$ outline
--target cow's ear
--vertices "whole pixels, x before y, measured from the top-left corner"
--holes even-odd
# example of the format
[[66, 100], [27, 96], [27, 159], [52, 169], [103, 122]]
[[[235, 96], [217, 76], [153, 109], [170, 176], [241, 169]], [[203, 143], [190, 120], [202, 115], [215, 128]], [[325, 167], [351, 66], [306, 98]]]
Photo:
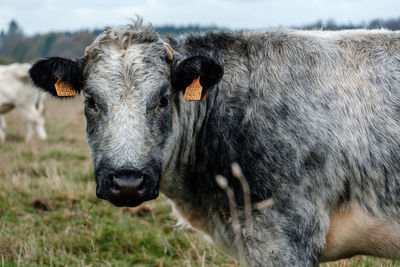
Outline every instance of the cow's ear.
[[200, 77], [200, 83], [205, 91], [220, 81], [224, 73], [222, 64], [220, 64], [214, 60], [210, 58], [203, 56], [194, 56], [185, 59], [179, 62], [177, 61], [173, 62], [171, 72], [172, 87], [179, 90], [183, 90], [191, 84], [196, 78]]
[[54, 96], [62, 97], [69, 96], [73, 96], [82, 89], [83, 83], [83, 72], [79, 62], [68, 59], [57, 57], [52, 57], [50, 58], [42, 59], [33, 64], [29, 71], [30, 76], [35, 85]]

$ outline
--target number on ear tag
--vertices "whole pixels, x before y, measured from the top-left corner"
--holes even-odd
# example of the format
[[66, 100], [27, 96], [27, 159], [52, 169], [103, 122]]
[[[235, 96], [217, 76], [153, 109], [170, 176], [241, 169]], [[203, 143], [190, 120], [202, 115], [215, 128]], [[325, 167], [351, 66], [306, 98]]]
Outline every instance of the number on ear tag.
[[71, 84], [67, 82], [61, 81], [61, 80], [60, 76], [55, 84], [55, 88], [58, 96], [74, 96], [76, 95], [76, 91]]
[[184, 100], [201, 100], [202, 98], [202, 90], [203, 88], [200, 83], [200, 76], [198, 76], [198, 77], [194, 79], [192, 83], [186, 88], [184, 95]]

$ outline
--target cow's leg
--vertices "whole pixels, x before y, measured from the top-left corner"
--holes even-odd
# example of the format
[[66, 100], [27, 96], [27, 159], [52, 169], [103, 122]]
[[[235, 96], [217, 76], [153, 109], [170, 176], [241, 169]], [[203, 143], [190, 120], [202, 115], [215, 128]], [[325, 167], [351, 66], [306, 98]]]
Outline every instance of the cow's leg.
[[44, 129], [45, 120], [43, 116], [39, 114], [39, 116], [36, 121], [35, 125], [35, 129], [38, 134], [39, 138], [43, 140], [47, 139], [47, 134], [45, 128]]
[[36, 125], [36, 130], [38, 134], [40, 139], [44, 140], [47, 139], [47, 134], [44, 126], [45, 124], [45, 119], [43, 115], [44, 111], [44, 104], [43, 104], [45, 96], [44, 94], [41, 94], [38, 101], [37, 100], [36, 108], [38, 112], [38, 119], [37, 119], [39, 123], [37, 124]]
[[0, 113], [0, 141], [2, 142], [6, 141], [5, 140], [6, 135], [4, 131], [6, 127], [6, 123], [4, 118]]
[[41, 139], [46, 139], [47, 137], [46, 130], [45, 132], [44, 125], [45, 121], [44, 119], [39, 112], [34, 106], [29, 106], [22, 108], [22, 112], [25, 117], [26, 117], [28, 121], [27, 128], [27, 134], [25, 140], [26, 141], [27, 141], [31, 140], [34, 134], [35, 129]]
[[246, 229], [243, 230], [243, 234], [244, 254], [250, 266], [314, 266], [318, 263], [318, 259], [322, 253], [325, 242], [325, 236], [329, 223], [329, 217], [322, 209], [318, 209], [315, 205], [305, 199], [297, 198], [299, 199], [281, 200], [277, 200], [274, 205], [254, 214], [253, 219], [253, 223], [254, 227], [253, 231]]
[[28, 121], [27, 126], [27, 133], [25, 138], [25, 142], [29, 142], [33, 137], [34, 136], [33, 123], [30, 121]]
[[39, 113], [42, 115], [44, 111], [44, 101], [46, 96], [44, 95], [46, 94], [41, 93], [38, 98], [37, 102], [36, 102], [35, 106]]

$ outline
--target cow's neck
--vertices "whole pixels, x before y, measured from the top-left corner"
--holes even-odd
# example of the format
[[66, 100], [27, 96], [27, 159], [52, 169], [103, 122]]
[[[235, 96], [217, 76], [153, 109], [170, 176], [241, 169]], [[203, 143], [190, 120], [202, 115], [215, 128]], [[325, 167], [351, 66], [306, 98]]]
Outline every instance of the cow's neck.
[[[177, 111], [174, 115], [173, 122], [173, 134], [170, 142], [169, 155], [166, 156], [165, 163], [165, 168], [164, 179], [169, 181], [164, 183], [161, 180], [161, 191], [173, 200], [178, 200], [186, 202], [195, 202], [200, 200], [196, 199], [200, 192], [208, 182], [200, 178], [198, 172], [208, 172], [208, 159], [210, 152], [209, 142], [214, 142], [217, 136], [205, 130], [206, 129], [215, 98], [215, 94], [209, 94], [207, 99], [201, 102], [187, 102], [183, 100], [177, 101], [179, 107], [175, 107]], [[201, 181], [206, 183], [199, 187]]]

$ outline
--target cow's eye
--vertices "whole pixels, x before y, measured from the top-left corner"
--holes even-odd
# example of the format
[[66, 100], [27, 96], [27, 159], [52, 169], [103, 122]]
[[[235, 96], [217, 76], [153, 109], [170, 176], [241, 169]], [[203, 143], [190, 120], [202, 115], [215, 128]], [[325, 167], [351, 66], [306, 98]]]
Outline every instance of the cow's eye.
[[86, 103], [87, 108], [96, 110], [97, 108], [97, 107], [96, 103], [92, 97], [88, 97], [88, 95], [85, 100], [85, 105]]
[[165, 96], [164, 96], [160, 99], [159, 106], [159, 107], [163, 108], [163, 107], [167, 106], [168, 102], [168, 98]]

